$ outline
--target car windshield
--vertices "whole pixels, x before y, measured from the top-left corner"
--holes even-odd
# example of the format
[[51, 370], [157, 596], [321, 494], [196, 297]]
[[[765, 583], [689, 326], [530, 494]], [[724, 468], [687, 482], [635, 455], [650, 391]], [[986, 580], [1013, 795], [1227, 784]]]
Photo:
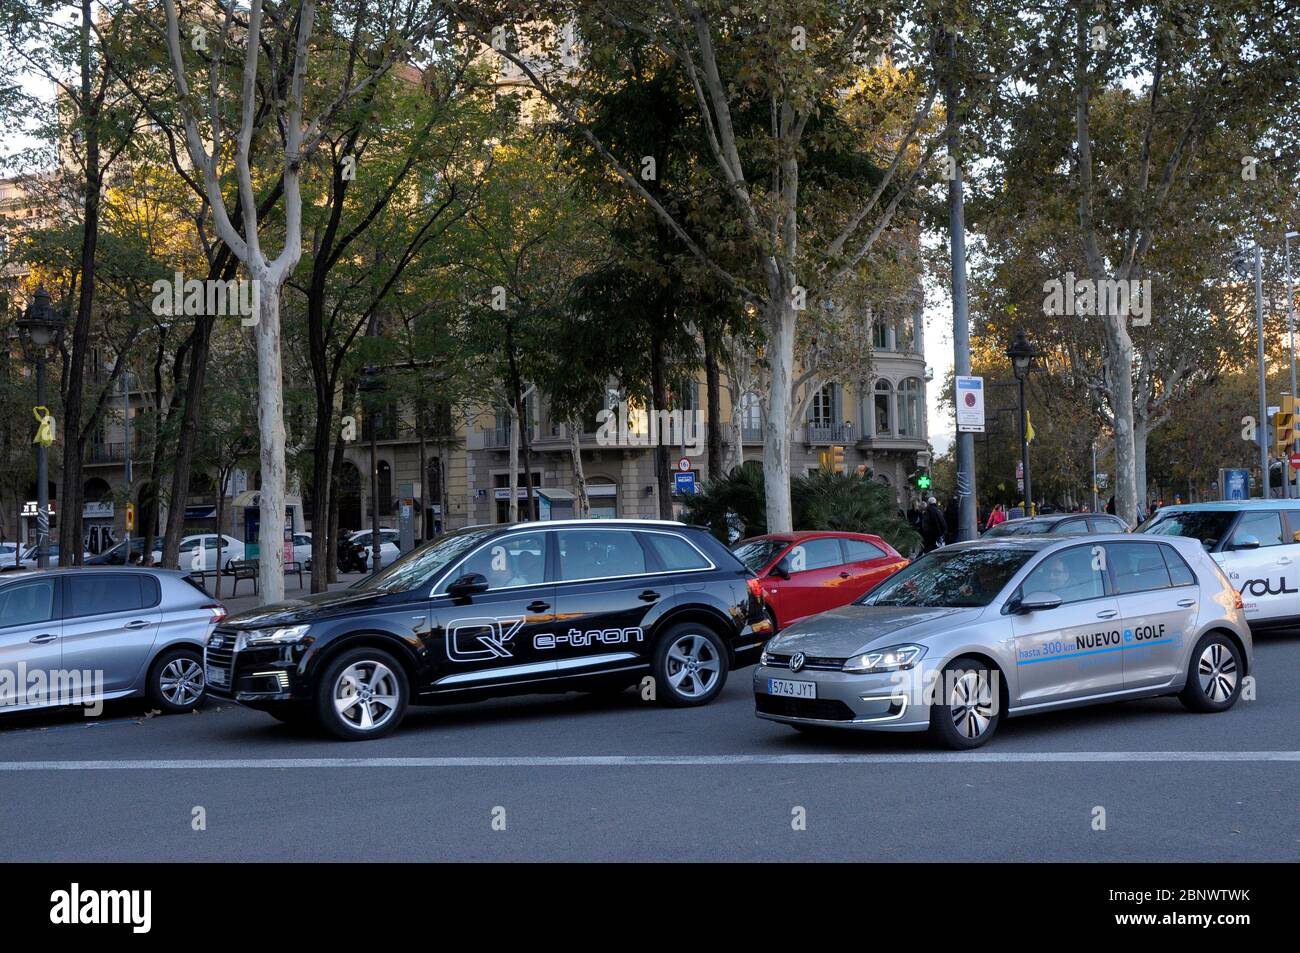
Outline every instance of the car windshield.
[[750, 570], [757, 573], [767, 566], [776, 555], [789, 544], [787, 540], [764, 539], [755, 539], [742, 542], [732, 547], [732, 553]]
[[988, 605], [1006, 586], [1009, 581], [1034, 553], [1029, 549], [940, 549], [925, 556], [888, 579], [860, 601], [862, 605], [924, 607], [982, 607]]
[[1040, 534], [1045, 534], [1050, 532], [1053, 525], [1053, 521], [1033, 520], [1023, 522], [1019, 521], [1005, 522], [996, 526], [983, 535], [987, 537], [1001, 537], [1017, 535]]
[[1190, 537], [1198, 539], [1206, 549], [1213, 549], [1224, 537], [1236, 516], [1236, 512], [1221, 510], [1193, 510], [1191, 511], [1161, 512], [1137, 528], [1136, 532], [1157, 535]]
[[464, 553], [496, 532], [495, 527], [444, 535], [406, 554], [378, 573], [364, 578], [352, 586], [356, 589], [389, 592], [404, 592], [422, 586]]

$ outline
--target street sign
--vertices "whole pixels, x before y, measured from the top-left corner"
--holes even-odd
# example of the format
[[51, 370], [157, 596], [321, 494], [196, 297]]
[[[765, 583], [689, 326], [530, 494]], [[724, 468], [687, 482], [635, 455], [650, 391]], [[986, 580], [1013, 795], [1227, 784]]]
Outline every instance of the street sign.
[[1222, 500], [1244, 500], [1249, 498], [1249, 487], [1253, 482], [1248, 471], [1244, 469], [1225, 469], [1219, 470], [1220, 476], [1219, 484], [1222, 488]]
[[692, 468], [691, 461], [686, 457], [684, 456], [678, 459], [677, 470], [683, 473], [689, 472]]
[[984, 397], [983, 377], [960, 376], [955, 378], [956, 394], [956, 416], [958, 432], [985, 433]]
[[1289, 462], [1292, 469], [1300, 469], [1300, 452], [1293, 452], [1289, 458]]
[[698, 492], [698, 488], [696, 480], [696, 474], [692, 471], [678, 472], [674, 474], [674, 493], [685, 495], [692, 495]]
[[1016, 461], [1016, 477], [1017, 481], [1023, 482], [1024, 474], [1024, 470], [1023, 461]]

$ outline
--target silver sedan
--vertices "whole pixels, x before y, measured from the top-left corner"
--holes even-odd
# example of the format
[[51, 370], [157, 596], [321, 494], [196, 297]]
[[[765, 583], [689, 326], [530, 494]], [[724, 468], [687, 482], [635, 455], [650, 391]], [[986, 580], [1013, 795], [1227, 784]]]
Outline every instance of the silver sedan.
[[191, 710], [204, 695], [202, 648], [215, 624], [226, 616], [225, 608], [179, 571], [136, 567], [84, 567], [11, 574], [0, 577], [0, 712], [64, 705], [96, 705], [106, 700], [143, 696], [165, 713]]
[[1003, 717], [1121, 699], [1175, 694], [1191, 711], [1218, 712], [1233, 706], [1251, 669], [1253, 647], [1240, 596], [1197, 540], [1111, 534], [1082, 538], [1014, 537], [957, 544], [935, 551], [886, 580], [857, 602], [798, 623], [771, 640], [753, 677], [757, 715], [805, 730], [844, 728], [885, 731], [928, 731], [936, 742], [955, 749], [975, 748], [991, 739]]

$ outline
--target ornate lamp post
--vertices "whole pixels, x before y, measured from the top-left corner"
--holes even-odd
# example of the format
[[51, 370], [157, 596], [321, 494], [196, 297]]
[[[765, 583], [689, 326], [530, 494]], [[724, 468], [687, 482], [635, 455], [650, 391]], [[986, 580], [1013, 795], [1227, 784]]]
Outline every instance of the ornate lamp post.
[[1021, 449], [1026, 516], [1033, 515], [1033, 500], [1029, 458], [1027, 406], [1025, 384], [1033, 359], [1038, 356], [1038, 352], [1028, 340], [1023, 330], [1018, 330], [1011, 344], [1005, 353], [1012, 363], [1013, 370], [1019, 384], [1019, 404]]
[[49, 567], [48, 447], [53, 438], [54, 419], [45, 405], [46, 377], [46, 348], [57, 339], [64, 325], [64, 317], [54, 310], [50, 294], [40, 287], [36, 292], [24, 316], [17, 323], [30, 356], [36, 367], [36, 406], [33, 411], [39, 423], [36, 439], [37, 469], [37, 566], [42, 569]]

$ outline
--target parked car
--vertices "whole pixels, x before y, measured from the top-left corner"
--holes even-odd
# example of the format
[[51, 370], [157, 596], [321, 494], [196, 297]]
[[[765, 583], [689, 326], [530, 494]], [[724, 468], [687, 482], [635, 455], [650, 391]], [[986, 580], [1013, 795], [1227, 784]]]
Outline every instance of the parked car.
[[312, 538], [310, 534], [296, 532], [293, 536], [293, 561], [300, 562], [307, 571], [311, 571], [311, 556]]
[[1078, 535], [1100, 533], [1128, 532], [1129, 528], [1120, 517], [1104, 513], [1063, 513], [1009, 519], [985, 531], [981, 538], [995, 538], [1026, 535]]
[[[89, 557], [85, 561], [86, 566], [121, 566], [127, 564], [127, 541], [123, 540], [100, 553]], [[144, 540], [140, 537], [133, 537], [130, 541], [130, 551], [133, 556], [142, 558], [144, 554]]]
[[480, 526], [445, 534], [346, 589], [309, 595], [233, 615], [216, 628], [207, 645], [205, 660], [209, 691], [290, 722], [315, 722], [341, 739], [377, 738], [395, 729], [410, 704], [457, 703], [499, 695], [575, 691], [621, 691], [652, 673], [657, 702], [672, 706], [704, 705], [718, 696], [730, 670], [753, 664], [770, 633], [754, 575], [705, 529], [666, 521], [571, 520]]
[[[38, 547], [34, 545], [25, 549], [20, 557], [18, 568], [27, 569], [36, 569], [38, 565]], [[60, 563], [60, 548], [58, 543], [50, 543], [48, 547], [49, 567], [58, 567]], [[11, 562], [7, 565], [0, 564], [0, 570], [15, 568]], [[90, 558], [91, 554], [83, 551], [83, 562]]]
[[1194, 538], [1223, 570], [1242, 599], [1247, 620], [1253, 629], [1294, 626], [1300, 622], [1300, 500], [1273, 499], [1173, 505], [1163, 507], [1136, 531], [1140, 534]]
[[[401, 535], [397, 529], [380, 529], [380, 568], [385, 568], [397, 560], [401, 554], [399, 544]], [[365, 557], [368, 569], [373, 569], [372, 538], [372, 530], [357, 530], [348, 537], [350, 542], [362, 546], [365, 551]]]
[[746, 539], [732, 545], [732, 552], [758, 576], [767, 608], [778, 631], [802, 619], [849, 603], [910, 562], [880, 537], [872, 534], [824, 531], [807, 531], [785, 534], [772, 534]]
[[[218, 534], [195, 534], [182, 537], [179, 548], [178, 563], [181, 569], [190, 572], [202, 571], [207, 572], [214, 571], [217, 567], [218, 549]], [[244, 543], [227, 534], [221, 534], [221, 547], [220, 556], [222, 573], [232, 572], [232, 562], [245, 560], [245, 548]], [[163, 554], [160, 545], [151, 553], [155, 564], [161, 564]]]
[[[225, 607], [179, 571], [131, 567], [58, 569], [0, 577], [0, 669], [9, 670], [14, 697], [2, 697], [0, 709], [19, 710], [62, 705], [77, 705], [143, 695], [162, 711], [169, 713], [191, 710], [205, 694], [201, 651], [215, 624], [225, 618]], [[17, 677], [19, 663], [24, 666], [26, 680]]]
[[963, 542], [932, 552], [885, 581], [860, 601], [792, 626], [771, 640], [753, 677], [757, 716], [808, 730], [835, 728], [890, 731], [927, 731], [938, 744], [958, 749], [979, 747], [992, 737], [1002, 718], [1087, 704], [1157, 696], [1176, 696], [1193, 712], [1222, 712], [1233, 706], [1252, 667], [1253, 643], [1239, 594], [1197, 540], [1109, 534], [1086, 539], [1033, 536]]

